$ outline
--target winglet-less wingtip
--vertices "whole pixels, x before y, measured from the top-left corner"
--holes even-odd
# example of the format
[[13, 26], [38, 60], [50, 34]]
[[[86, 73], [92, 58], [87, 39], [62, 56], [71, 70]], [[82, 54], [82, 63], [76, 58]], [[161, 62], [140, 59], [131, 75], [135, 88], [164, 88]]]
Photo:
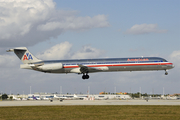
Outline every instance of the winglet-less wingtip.
[[13, 49], [8, 49], [10, 50], [6, 50], [6, 52], [13, 52], [15, 50]]

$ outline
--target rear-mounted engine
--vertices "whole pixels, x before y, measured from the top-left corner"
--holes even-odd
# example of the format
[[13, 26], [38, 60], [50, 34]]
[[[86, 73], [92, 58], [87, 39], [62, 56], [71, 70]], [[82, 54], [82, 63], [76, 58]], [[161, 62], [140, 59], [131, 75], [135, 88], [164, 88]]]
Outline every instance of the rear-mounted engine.
[[62, 63], [54, 63], [52, 64], [45, 64], [41, 66], [40, 66], [36, 68], [42, 71], [53, 71], [62, 69], [63, 67]]

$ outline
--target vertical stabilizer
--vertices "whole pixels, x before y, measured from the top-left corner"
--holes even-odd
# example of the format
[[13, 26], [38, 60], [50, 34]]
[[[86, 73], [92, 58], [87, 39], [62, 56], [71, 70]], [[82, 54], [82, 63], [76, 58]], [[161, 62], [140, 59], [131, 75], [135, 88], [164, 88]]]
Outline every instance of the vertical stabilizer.
[[18, 48], [7, 50], [7, 52], [14, 52], [18, 57], [24, 64], [31, 63], [39, 62], [42, 60], [37, 59], [35, 56], [30, 53], [26, 47], [18, 47]]

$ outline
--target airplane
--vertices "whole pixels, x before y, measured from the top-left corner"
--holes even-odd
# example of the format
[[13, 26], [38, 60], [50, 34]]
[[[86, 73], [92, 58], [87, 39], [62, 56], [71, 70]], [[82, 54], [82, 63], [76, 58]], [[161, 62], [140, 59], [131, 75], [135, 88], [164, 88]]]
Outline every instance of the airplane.
[[29, 51], [26, 47], [18, 47], [16, 48], [7, 50], [7, 52], [14, 52], [24, 64], [20, 64], [20, 68], [24, 69], [28, 69], [42, 72], [47, 73], [66, 73], [64, 74], [73, 73], [82, 74], [82, 80], [89, 79], [89, 73], [100, 72], [106, 72], [125, 71], [144, 71], [163, 70], [165, 71], [165, 75], [169, 75], [168, 74], [167, 70], [174, 68], [174, 67], [173, 63], [171, 63], [164, 59], [159, 57], [144, 57], [124, 58], [108, 58], [88, 59], [82, 59], [62, 60], [41, 60], [37, 58], [32, 54]]
[[38, 100], [38, 98], [33, 95], [33, 97], [32, 95], [33, 100]]
[[54, 93], [54, 98], [61, 99], [67, 99], [67, 97], [65, 96], [58, 96], [55, 94]]
[[87, 96], [77, 96], [75, 93], [73, 99], [79, 100], [83, 100], [89, 97]]
[[55, 93], [53, 97], [49, 99], [51, 103], [52, 102], [54, 101], [52, 100], [59, 100], [61, 102], [64, 100], [70, 100], [72, 98], [69, 98], [63, 95], [64, 96], [57, 96]]
[[29, 96], [28, 99], [29, 100], [39, 100], [41, 99], [37, 96], [31, 95], [33, 96]]
[[9, 96], [12, 97], [12, 100], [21, 100], [21, 98], [19, 96], [18, 98], [13, 95]]
[[66, 99], [69, 99], [65, 96], [57, 96], [55, 93], [54, 95], [54, 99], [58, 99], [58, 100], [62, 101]]

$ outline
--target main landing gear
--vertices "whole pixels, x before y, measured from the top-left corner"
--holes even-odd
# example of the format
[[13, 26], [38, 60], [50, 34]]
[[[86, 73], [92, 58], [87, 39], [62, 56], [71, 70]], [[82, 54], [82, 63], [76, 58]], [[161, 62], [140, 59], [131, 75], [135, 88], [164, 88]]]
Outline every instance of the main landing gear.
[[86, 74], [83, 74], [82, 79], [85, 79], [83, 80], [88, 79], [89, 79], [89, 75], [88, 74], [84, 75]]

